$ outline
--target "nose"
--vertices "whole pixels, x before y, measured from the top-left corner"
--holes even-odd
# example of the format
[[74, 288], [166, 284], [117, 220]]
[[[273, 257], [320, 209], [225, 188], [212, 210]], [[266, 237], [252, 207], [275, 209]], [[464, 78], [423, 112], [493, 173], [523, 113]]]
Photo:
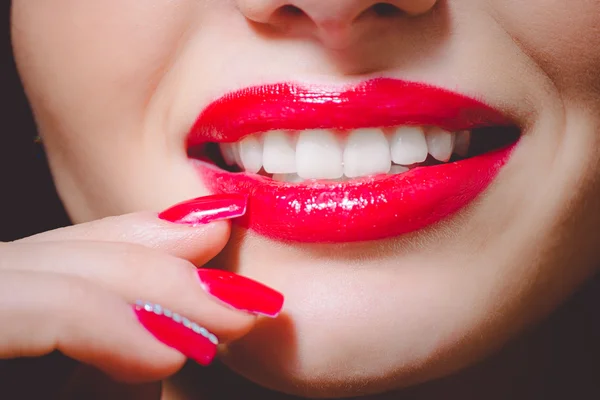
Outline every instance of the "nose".
[[367, 0], [237, 0], [238, 7], [248, 20], [287, 32], [297, 32], [310, 33], [317, 37], [323, 42], [334, 47], [343, 47], [349, 44], [359, 31], [363, 31], [366, 26], [373, 26], [377, 25], [376, 21], [390, 21], [397, 17], [416, 16], [427, 13], [434, 7], [438, 0], [389, 0], [385, 1]]

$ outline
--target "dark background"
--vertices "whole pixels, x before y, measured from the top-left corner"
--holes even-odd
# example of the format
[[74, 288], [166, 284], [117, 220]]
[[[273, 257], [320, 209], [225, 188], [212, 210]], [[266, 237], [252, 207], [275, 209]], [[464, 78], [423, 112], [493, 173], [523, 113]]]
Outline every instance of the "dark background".
[[[6, 242], [69, 224], [68, 219], [56, 194], [41, 145], [35, 142], [36, 130], [31, 113], [15, 68], [10, 45], [9, 13], [11, 1], [6, 0], [0, 1], [0, 95], [0, 242]], [[56, 353], [46, 357], [34, 360], [26, 360], [0, 361], [0, 399], [5, 400], [36, 399], [53, 399], [56, 392], [74, 366], [72, 362]], [[1, 320], [0, 325], [8, 322]]]
[[0, 12], [2, 32], [0, 51], [1, 66], [0, 94], [1, 98], [0, 143], [0, 242], [12, 240], [67, 224], [67, 219], [54, 190], [41, 145], [35, 143], [36, 129], [24, 94], [14, 66], [10, 44], [9, 13], [10, 1], [0, 1], [2, 8]]
[[[496, 371], [504, 384], [501, 389], [496, 381], [487, 381], [488, 377], [471, 371], [441, 383], [452, 387], [453, 382], [470, 381], [474, 386], [489, 385], [493, 394], [487, 399], [600, 399], [600, 278], [592, 281], [543, 323], [506, 347], [499, 356], [485, 362], [485, 372]], [[10, 1], [0, 1], [0, 25], [3, 31], [0, 46], [1, 69], [0, 74], [1, 117], [0, 150], [0, 242], [13, 240], [68, 224], [68, 220], [55, 192], [41, 145], [35, 143], [36, 129], [15, 69], [10, 47], [9, 11]], [[50, 393], [62, 382], [60, 365], [67, 368], [71, 365], [56, 354], [39, 360], [0, 361], [0, 399], [20, 399], [55, 398]]]

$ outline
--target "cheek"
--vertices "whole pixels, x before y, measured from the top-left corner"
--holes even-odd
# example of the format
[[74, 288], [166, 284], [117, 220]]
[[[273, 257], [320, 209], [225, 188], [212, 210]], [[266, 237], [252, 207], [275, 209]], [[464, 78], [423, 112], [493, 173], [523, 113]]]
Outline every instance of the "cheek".
[[494, 0], [494, 13], [522, 50], [537, 63], [550, 78], [560, 91], [567, 96], [580, 97], [598, 96], [600, 92], [600, 1], [574, 0]]
[[[171, 0], [14, 0], [12, 6], [12, 37], [17, 64], [48, 153], [58, 189], [74, 219], [85, 220], [127, 211], [138, 201], [137, 207], [151, 207], [138, 199], [155, 192], [154, 186], [163, 172], [149, 170], [166, 157], [170, 149], [164, 145], [166, 138], [161, 112], [152, 112], [164, 74], [168, 71], [189, 27], [201, 25], [199, 19], [206, 18], [199, 10], [205, 1], [179, 0], [176, 7]], [[97, 209], [93, 214], [89, 214], [92, 203]]]
[[162, 0], [135, 1], [129, 0], [82, 1], [76, 0], [15, 0], [13, 6], [12, 32], [16, 58], [27, 91], [36, 115], [42, 126], [54, 119], [65, 125], [55, 129], [42, 129], [46, 131], [88, 131], [92, 129], [109, 135], [120, 123], [142, 115], [186, 28], [189, 16], [195, 14], [188, 10], [195, 2], [181, 1], [178, 7], [173, 7], [172, 1]]

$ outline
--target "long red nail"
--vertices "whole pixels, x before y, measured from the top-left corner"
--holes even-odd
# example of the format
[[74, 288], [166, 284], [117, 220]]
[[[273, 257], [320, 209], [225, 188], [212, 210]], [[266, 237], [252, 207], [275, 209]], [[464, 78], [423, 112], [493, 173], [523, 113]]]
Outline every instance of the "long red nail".
[[207, 292], [221, 301], [238, 310], [270, 317], [276, 317], [281, 311], [284, 302], [284, 298], [282, 294], [262, 284], [255, 281], [236, 274], [221, 270], [211, 269], [199, 269], [198, 274], [204, 288]]
[[133, 308], [141, 324], [161, 342], [179, 351], [187, 357], [204, 366], [209, 366], [217, 354], [218, 338], [204, 328], [182, 316], [158, 305], [147, 302], [138, 301]]
[[195, 225], [207, 224], [211, 222], [241, 217], [246, 213], [248, 197], [244, 195], [230, 194], [203, 197], [181, 203], [159, 214], [159, 218], [174, 223], [196, 226]]

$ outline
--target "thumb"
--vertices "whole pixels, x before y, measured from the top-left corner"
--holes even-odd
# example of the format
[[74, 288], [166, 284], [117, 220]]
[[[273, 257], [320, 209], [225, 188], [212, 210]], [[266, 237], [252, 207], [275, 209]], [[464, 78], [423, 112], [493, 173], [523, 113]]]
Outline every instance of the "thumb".
[[20, 240], [19, 242], [33, 243], [56, 241], [100, 241], [132, 243], [159, 250], [201, 266], [219, 253], [228, 242], [230, 231], [230, 225], [224, 221], [244, 216], [247, 206], [247, 196], [226, 194], [199, 198], [178, 204], [160, 214], [144, 212], [112, 217], [46, 232]]

